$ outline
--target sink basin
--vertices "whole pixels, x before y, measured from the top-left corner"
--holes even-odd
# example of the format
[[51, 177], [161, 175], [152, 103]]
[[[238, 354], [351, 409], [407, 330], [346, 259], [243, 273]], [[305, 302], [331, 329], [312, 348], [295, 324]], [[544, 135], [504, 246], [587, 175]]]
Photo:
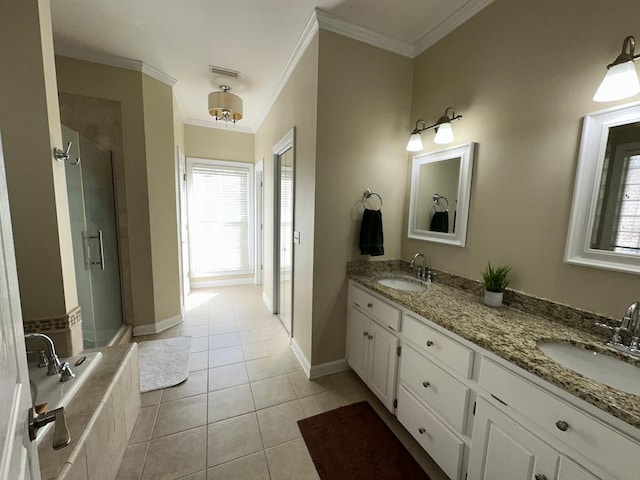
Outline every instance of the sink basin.
[[539, 343], [538, 348], [546, 355], [558, 363], [595, 381], [632, 394], [640, 395], [640, 368], [611, 356], [588, 350], [566, 343], [550, 343]]
[[399, 290], [411, 291], [414, 292], [419, 292], [426, 291], [426, 287], [416, 282], [409, 280], [405, 279], [393, 278], [385, 278], [377, 281], [382, 285]]

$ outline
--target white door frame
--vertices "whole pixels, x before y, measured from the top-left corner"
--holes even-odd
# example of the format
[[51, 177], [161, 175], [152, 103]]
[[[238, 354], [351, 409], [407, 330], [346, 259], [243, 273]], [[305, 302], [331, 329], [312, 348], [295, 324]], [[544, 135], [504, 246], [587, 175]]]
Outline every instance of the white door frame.
[[186, 158], [180, 146], [177, 146], [176, 167], [176, 184], [178, 223], [179, 256], [182, 312], [185, 310], [186, 298], [190, 292], [189, 269], [188, 232], [188, 224], [186, 216], [186, 204], [187, 200], [186, 189]]
[[264, 159], [261, 159], [256, 165], [254, 170], [255, 188], [255, 218], [256, 222], [255, 231], [255, 250], [256, 254], [255, 263], [255, 283], [259, 285], [263, 283], [263, 258], [264, 236], [264, 209], [264, 183], [263, 179], [264, 173]]

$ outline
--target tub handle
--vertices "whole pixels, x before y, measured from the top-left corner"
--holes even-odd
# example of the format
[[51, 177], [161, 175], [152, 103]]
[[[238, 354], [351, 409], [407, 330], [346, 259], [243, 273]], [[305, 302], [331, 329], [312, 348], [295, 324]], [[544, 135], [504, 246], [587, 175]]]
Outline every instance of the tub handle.
[[31, 441], [35, 440], [37, 435], [37, 430], [54, 421], [55, 423], [53, 438], [53, 448], [56, 450], [68, 446], [71, 440], [66, 421], [64, 411], [64, 406], [51, 411], [40, 414], [36, 414], [33, 407], [29, 409], [28, 425], [29, 427], [29, 437]]

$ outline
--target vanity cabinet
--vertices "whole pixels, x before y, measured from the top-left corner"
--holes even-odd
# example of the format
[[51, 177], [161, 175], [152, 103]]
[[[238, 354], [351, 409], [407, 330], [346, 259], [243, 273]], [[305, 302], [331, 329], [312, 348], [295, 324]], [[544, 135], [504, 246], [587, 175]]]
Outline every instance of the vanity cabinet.
[[382, 318], [395, 318], [394, 309], [397, 313], [397, 325], [399, 325], [399, 310], [370, 295], [366, 297], [359, 288], [360, 295], [353, 299], [349, 314], [347, 329], [347, 346], [348, 350], [347, 359], [350, 366], [389, 410], [393, 413], [396, 390], [397, 374], [397, 364], [399, 340], [387, 323], [381, 324], [377, 317], [367, 315], [361, 311], [360, 303], [371, 304], [375, 301], [377, 313], [383, 312]]

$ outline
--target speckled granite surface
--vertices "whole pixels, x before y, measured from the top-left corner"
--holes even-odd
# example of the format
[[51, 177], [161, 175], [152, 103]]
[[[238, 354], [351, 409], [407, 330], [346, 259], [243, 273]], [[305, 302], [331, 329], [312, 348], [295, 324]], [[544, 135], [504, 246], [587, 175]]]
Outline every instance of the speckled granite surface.
[[406, 262], [400, 261], [376, 262], [350, 262], [347, 267], [347, 275], [352, 280], [487, 350], [597, 407], [633, 426], [640, 429], [640, 397], [593, 381], [556, 363], [536, 348], [537, 343], [546, 341], [559, 342], [569, 342], [594, 351], [605, 351], [640, 366], [640, 360], [631, 359], [605, 346], [603, 340], [607, 335], [591, 325], [596, 321], [612, 321], [610, 319], [515, 292], [506, 292], [504, 300], [512, 305], [495, 309], [484, 306], [482, 296], [483, 286], [478, 282], [437, 271], [437, 283], [429, 284], [427, 292], [409, 292], [386, 287], [378, 283], [378, 279], [391, 277], [410, 278]]

